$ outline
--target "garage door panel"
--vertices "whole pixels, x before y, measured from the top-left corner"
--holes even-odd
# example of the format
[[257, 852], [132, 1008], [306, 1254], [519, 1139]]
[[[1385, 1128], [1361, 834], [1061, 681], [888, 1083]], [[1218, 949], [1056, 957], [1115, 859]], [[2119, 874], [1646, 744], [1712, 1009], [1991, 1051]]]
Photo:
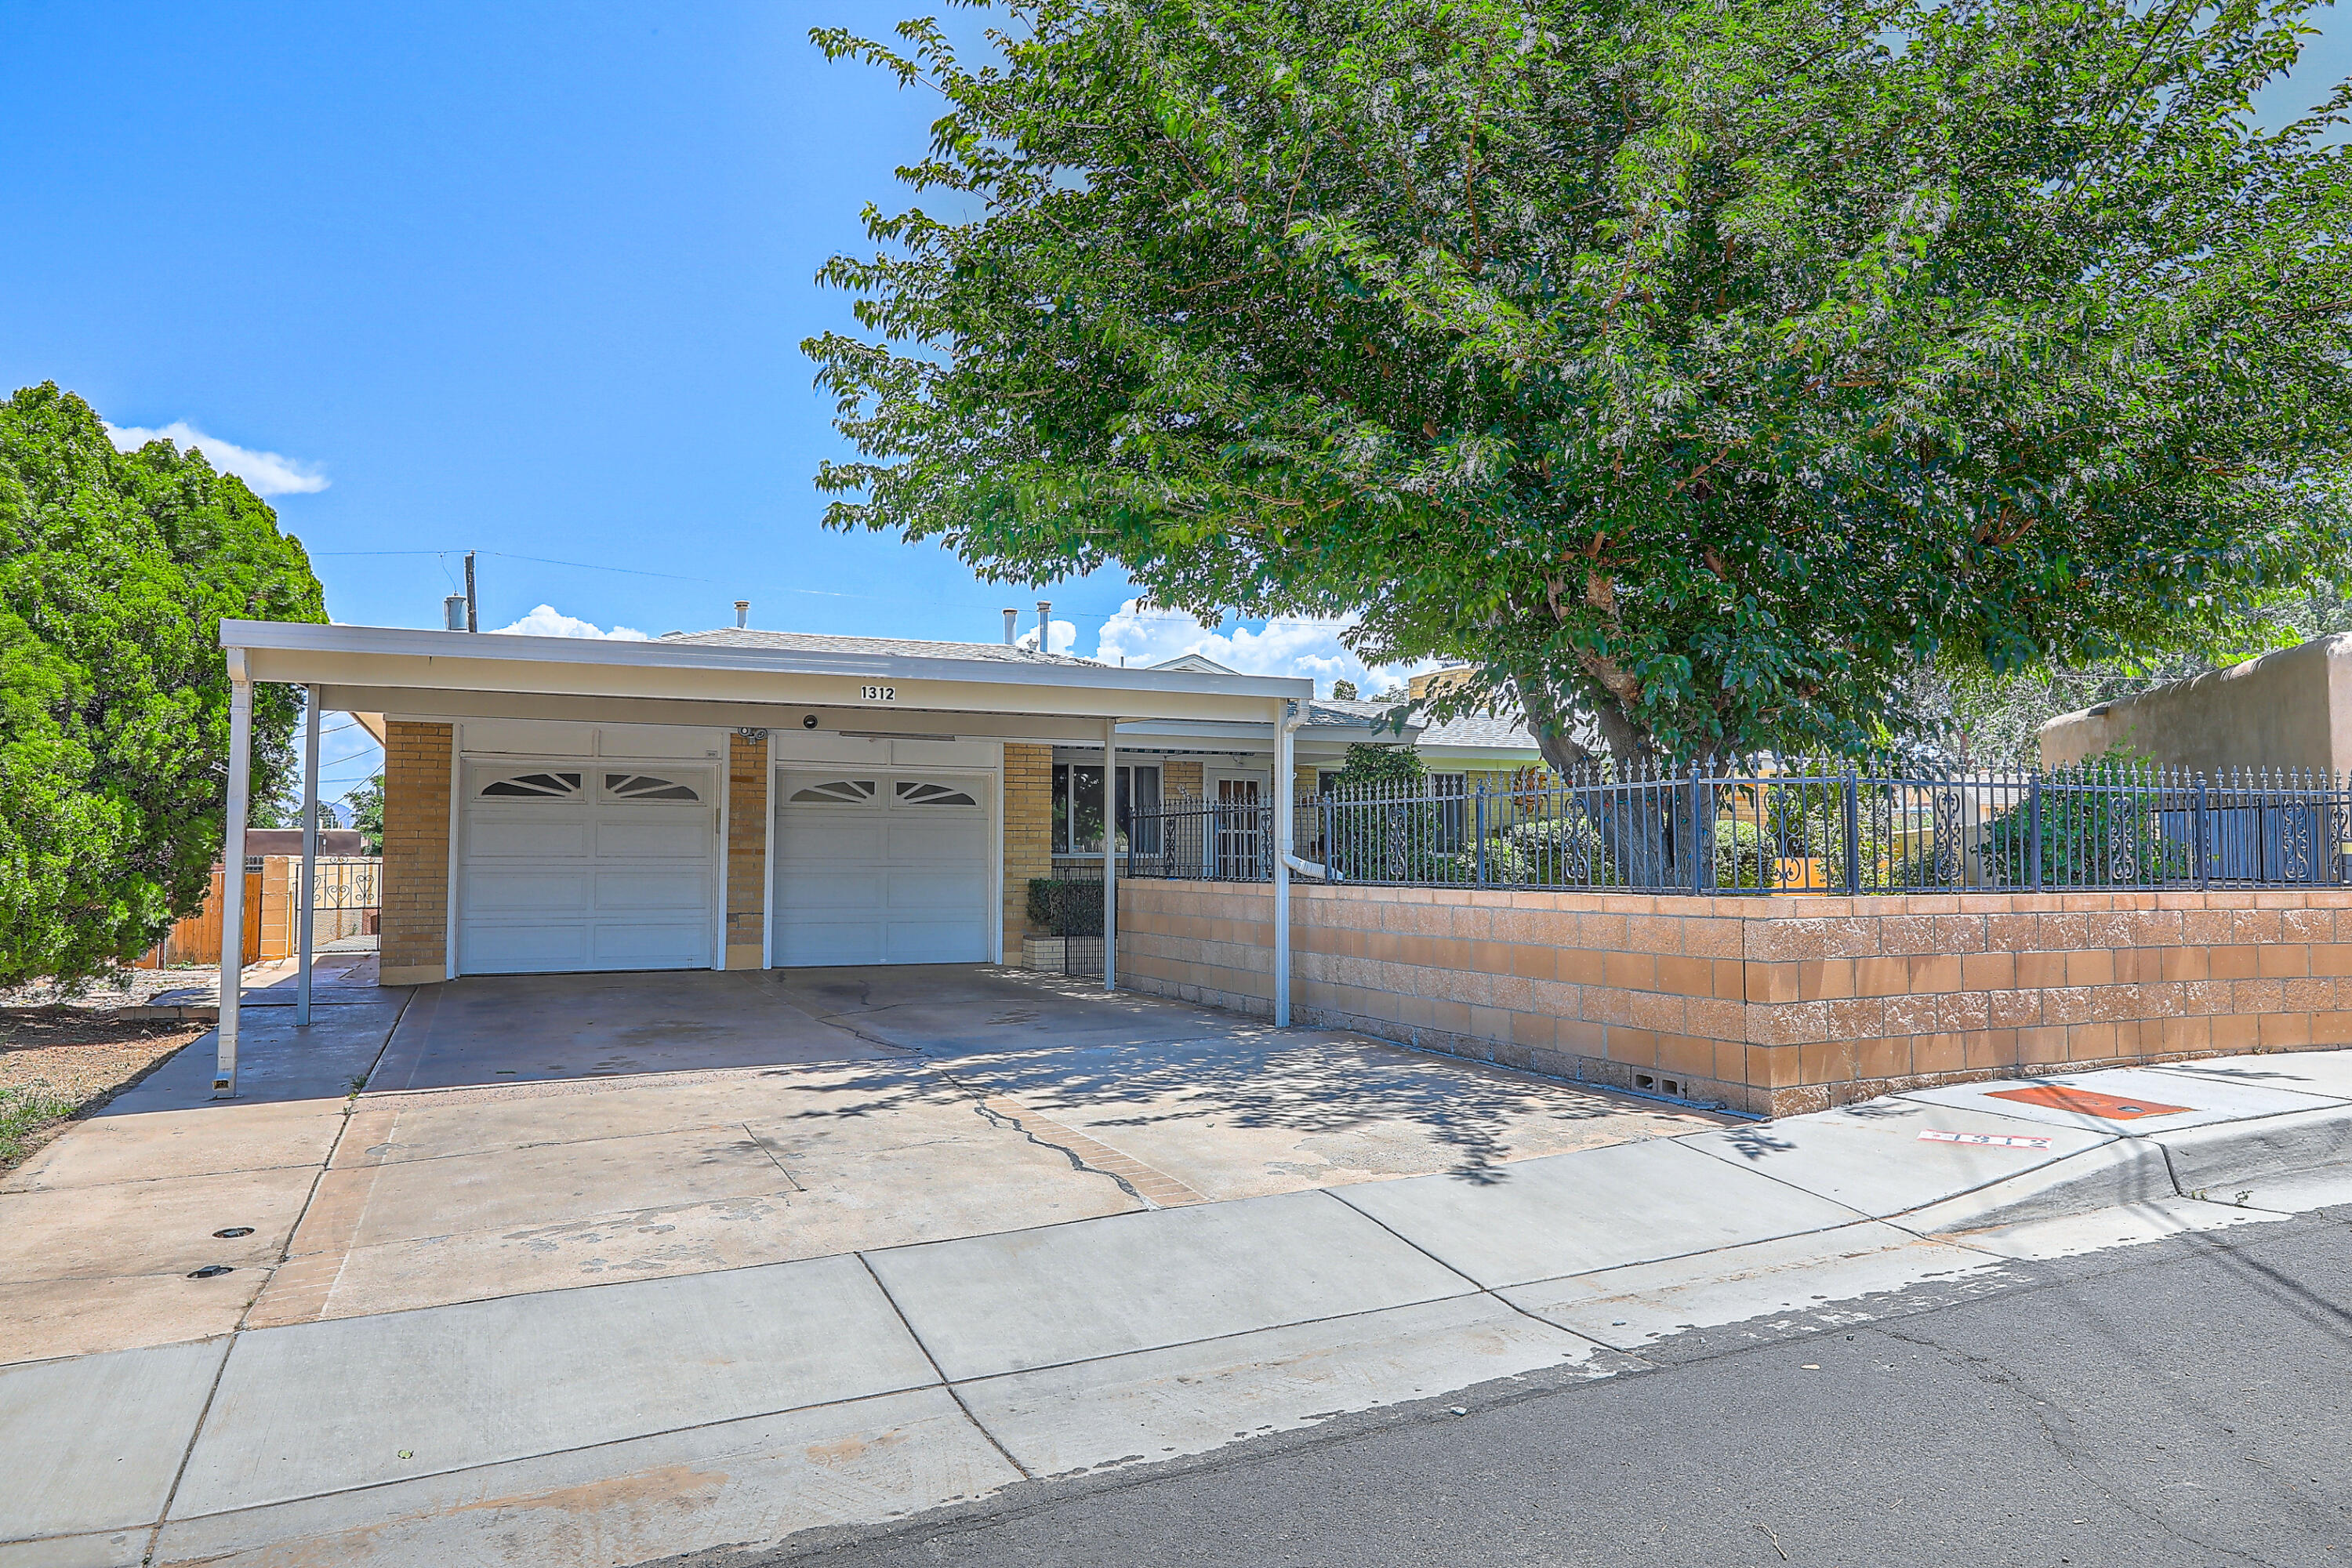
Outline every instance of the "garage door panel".
[[596, 967], [613, 969], [699, 967], [708, 961], [708, 933], [704, 923], [699, 919], [676, 923], [647, 920], [601, 922], [592, 929], [592, 960]]
[[885, 907], [884, 889], [870, 864], [853, 868], [784, 867], [780, 897], [787, 918], [821, 915], [840, 920], [878, 915]]
[[985, 818], [941, 821], [936, 816], [925, 820], [906, 820], [917, 808], [895, 815], [888, 826], [887, 858], [895, 863], [919, 860], [982, 862], [987, 858], [984, 837]]
[[814, 922], [786, 921], [779, 925], [776, 959], [782, 966], [812, 966], [867, 963], [883, 961], [883, 928], [880, 922], [833, 921]]
[[787, 809], [779, 822], [778, 852], [782, 861], [841, 862], [867, 866], [885, 857], [886, 826], [877, 813]]
[[888, 868], [880, 876], [885, 907], [897, 918], [943, 909], [956, 910], [961, 915], [977, 910], [985, 914], [989, 878], [979, 872], [958, 873], [934, 868]]
[[593, 908], [600, 916], [625, 915], [636, 911], [692, 910], [698, 916], [707, 907], [707, 879], [702, 872], [623, 867], [601, 867], [595, 875]]
[[[655, 858], [700, 860], [717, 834], [710, 815], [698, 811], [680, 819], [676, 812], [659, 812], [670, 820], [628, 820], [611, 816], [602, 816], [596, 824], [595, 848], [599, 858]], [[642, 808], [649, 817], [661, 810], [657, 807]]]
[[499, 868], [496, 874], [470, 879], [466, 907], [469, 916], [500, 916], [510, 921], [516, 917], [529, 917], [549, 910], [587, 910], [592, 902], [595, 879], [588, 868], [545, 868], [524, 866]]
[[522, 858], [526, 859], [585, 858], [590, 855], [593, 844], [591, 825], [583, 814], [565, 819], [513, 820], [478, 816], [467, 834], [467, 854], [474, 858]]
[[461, 953], [469, 973], [520, 973], [580, 970], [591, 967], [591, 945], [585, 926], [519, 925], [491, 921], [467, 921], [462, 929]]
[[985, 920], [934, 921], [909, 921], [901, 919], [887, 924], [882, 962], [913, 963], [977, 963], [988, 960], [989, 929]]

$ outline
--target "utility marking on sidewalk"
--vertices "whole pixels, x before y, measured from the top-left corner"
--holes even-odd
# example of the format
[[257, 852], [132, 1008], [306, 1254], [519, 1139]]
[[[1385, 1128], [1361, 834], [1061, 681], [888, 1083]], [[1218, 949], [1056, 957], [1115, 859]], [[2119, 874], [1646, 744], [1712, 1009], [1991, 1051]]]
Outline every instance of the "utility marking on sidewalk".
[[2052, 1139], [2048, 1137], [1944, 1131], [1929, 1129], [1918, 1133], [1919, 1140], [1971, 1145], [2046, 1151], [2052, 1147]]
[[1989, 1097], [2081, 1113], [2109, 1120], [2126, 1120], [2185, 1112], [2197, 1109], [2154, 1100], [2126, 1100], [2093, 1090], [2064, 1085], [2040, 1085], [2016, 1089], [1989, 1091]]

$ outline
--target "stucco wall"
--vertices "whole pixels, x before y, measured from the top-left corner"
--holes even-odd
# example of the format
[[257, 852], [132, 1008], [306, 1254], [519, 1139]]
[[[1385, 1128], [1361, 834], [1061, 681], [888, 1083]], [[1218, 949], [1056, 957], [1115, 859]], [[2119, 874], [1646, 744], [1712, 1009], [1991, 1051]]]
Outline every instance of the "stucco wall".
[[[1565, 1077], [1676, 1093], [1759, 1112], [1790, 1114], [1928, 1082], [2207, 1054], [2352, 1044], [2352, 891], [1989, 895], [1867, 898], [1702, 899], [1294, 885], [1294, 1010], [1296, 1017]], [[1271, 892], [1256, 885], [1128, 881], [1120, 888], [1122, 984], [1260, 1015], [1271, 1012]]]
[[452, 724], [394, 721], [388, 723], [386, 735], [380, 978], [385, 985], [439, 982], [446, 975], [449, 829], [455, 733]]
[[2075, 762], [2119, 745], [2164, 763], [2218, 775], [2233, 769], [2274, 768], [2352, 772], [2352, 633], [2319, 639], [2144, 694], [2051, 720], [2039, 732], [2039, 756], [2045, 767]]

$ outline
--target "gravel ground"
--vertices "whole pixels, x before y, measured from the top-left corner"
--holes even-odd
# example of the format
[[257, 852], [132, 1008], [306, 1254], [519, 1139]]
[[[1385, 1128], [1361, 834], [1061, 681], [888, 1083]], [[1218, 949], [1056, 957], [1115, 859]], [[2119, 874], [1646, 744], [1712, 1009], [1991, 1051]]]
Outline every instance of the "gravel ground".
[[0, 990], [0, 1015], [28, 1008], [64, 1007], [81, 1013], [103, 1012], [125, 1006], [143, 1005], [159, 993], [203, 984], [216, 978], [217, 966], [189, 966], [155, 969], [120, 969], [78, 991], [61, 991], [46, 979], [11, 989]]
[[94, 1107], [139, 1079], [171, 1054], [207, 1032], [204, 1024], [119, 1022], [86, 1005], [0, 1006], [0, 1171], [18, 1163], [79, 1111]]

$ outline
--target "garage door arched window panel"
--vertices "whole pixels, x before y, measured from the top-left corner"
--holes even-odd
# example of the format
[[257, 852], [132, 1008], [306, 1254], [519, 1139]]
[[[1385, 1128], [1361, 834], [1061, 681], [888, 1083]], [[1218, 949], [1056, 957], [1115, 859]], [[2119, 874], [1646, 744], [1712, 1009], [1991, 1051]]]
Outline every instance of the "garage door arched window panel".
[[877, 783], [870, 779], [838, 779], [817, 782], [796, 789], [789, 797], [789, 805], [822, 805], [831, 804], [868, 805], [877, 797]]
[[896, 797], [900, 804], [919, 806], [947, 806], [977, 807], [982, 804], [969, 790], [921, 780], [898, 780], [895, 784]]
[[698, 804], [701, 798], [698, 791], [690, 785], [673, 779], [648, 774], [607, 773], [604, 776], [604, 789], [608, 796], [622, 800], [686, 804]]
[[486, 784], [478, 793], [483, 798], [521, 800], [572, 800], [581, 795], [584, 776], [578, 772], [532, 772], [498, 777]]

